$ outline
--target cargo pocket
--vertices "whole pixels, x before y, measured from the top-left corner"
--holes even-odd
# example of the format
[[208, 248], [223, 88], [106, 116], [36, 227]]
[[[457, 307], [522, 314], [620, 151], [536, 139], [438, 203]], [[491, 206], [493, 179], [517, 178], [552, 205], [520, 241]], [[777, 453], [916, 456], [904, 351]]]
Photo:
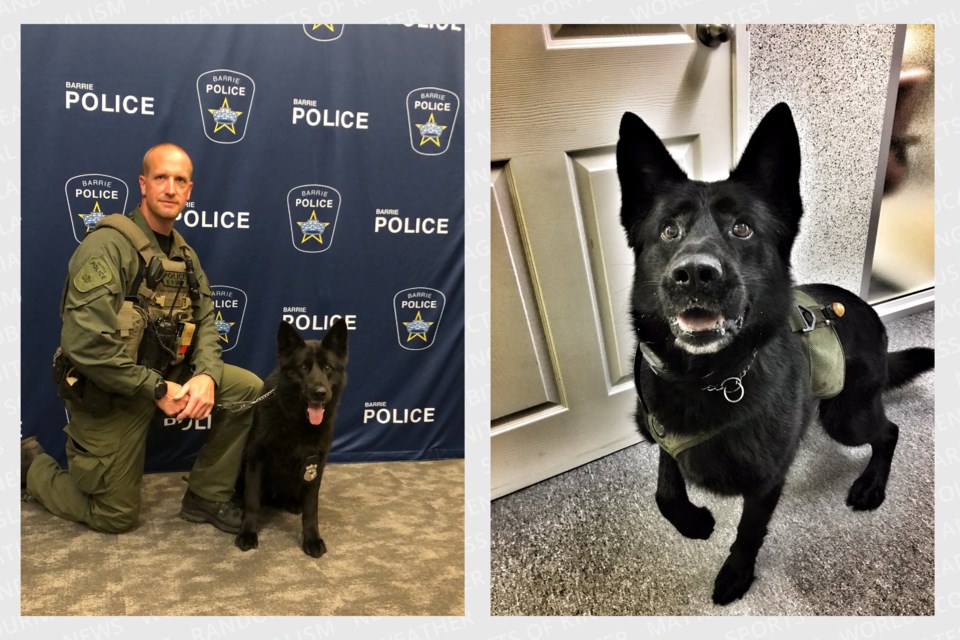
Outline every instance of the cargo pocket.
[[106, 483], [105, 476], [115, 457], [115, 452], [105, 455], [97, 455], [87, 450], [69, 437], [66, 447], [70, 474], [78, 488], [84, 493], [90, 495], [97, 495], [106, 492]]

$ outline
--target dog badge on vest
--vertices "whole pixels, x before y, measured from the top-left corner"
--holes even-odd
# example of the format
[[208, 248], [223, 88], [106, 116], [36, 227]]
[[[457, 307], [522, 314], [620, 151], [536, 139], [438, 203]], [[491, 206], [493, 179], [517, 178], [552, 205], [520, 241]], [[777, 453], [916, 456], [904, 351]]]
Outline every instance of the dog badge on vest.
[[304, 482], [310, 482], [317, 478], [318, 470], [319, 457], [315, 455], [307, 457], [305, 462], [302, 476]]

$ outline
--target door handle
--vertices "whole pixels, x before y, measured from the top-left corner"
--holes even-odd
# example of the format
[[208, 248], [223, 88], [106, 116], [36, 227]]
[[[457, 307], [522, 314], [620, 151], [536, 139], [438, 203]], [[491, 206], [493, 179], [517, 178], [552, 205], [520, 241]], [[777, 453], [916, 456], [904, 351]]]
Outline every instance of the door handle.
[[725, 24], [696, 24], [696, 30], [697, 36], [701, 43], [708, 47], [714, 48], [727, 41], [731, 38], [732, 32], [729, 25]]

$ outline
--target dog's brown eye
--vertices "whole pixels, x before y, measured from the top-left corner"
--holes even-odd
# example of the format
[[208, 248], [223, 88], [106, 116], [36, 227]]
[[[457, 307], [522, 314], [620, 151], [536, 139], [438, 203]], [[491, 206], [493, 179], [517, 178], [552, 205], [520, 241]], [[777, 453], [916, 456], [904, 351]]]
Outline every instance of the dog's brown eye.
[[323, 367], [325, 373], [329, 374], [333, 369], [331, 365], [327, 364], [326, 363]]
[[663, 225], [661, 232], [661, 237], [665, 240], [672, 240], [677, 238], [680, 234], [680, 229], [676, 224], [672, 223], [667, 223]]
[[742, 222], [739, 222], [733, 225], [732, 231], [735, 236], [739, 238], [744, 239], [748, 238], [753, 235], [753, 231], [747, 224]]
[[303, 372], [305, 373], [309, 372], [311, 366], [307, 363], [302, 363], [304, 364], [300, 364], [298, 368]]

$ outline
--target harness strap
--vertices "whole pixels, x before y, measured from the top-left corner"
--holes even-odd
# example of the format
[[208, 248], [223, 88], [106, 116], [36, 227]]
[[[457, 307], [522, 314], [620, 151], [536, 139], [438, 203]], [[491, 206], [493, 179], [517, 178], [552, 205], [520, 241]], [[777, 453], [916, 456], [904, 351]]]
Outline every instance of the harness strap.
[[[837, 302], [823, 306], [810, 295], [798, 289], [794, 289], [794, 308], [788, 319], [791, 331], [799, 334], [808, 362], [811, 389], [815, 397], [823, 399], [834, 397], [843, 389], [845, 376], [845, 361], [842, 347], [833, 324], [844, 315], [844, 306]], [[645, 422], [649, 433], [662, 449], [675, 458], [684, 451], [700, 444], [719, 434], [734, 423], [730, 422], [694, 433], [679, 434], [669, 432], [650, 410], [643, 396], [640, 384], [640, 372], [645, 363], [656, 376], [665, 377], [666, 369], [663, 363], [644, 342], [638, 342], [634, 363], [634, 383], [645, 417]], [[705, 387], [708, 391], [721, 389], [721, 387]]]
[[[150, 240], [140, 227], [128, 216], [117, 213], [103, 217], [94, 230], [104, 227], [116, 230], [122, 234], [139, 253], [141, 260], [141, 265], [130, 293], [138, 295], [143, 300], [151, 300], [156, 292], [149, 287], [143, 273], [145, 268], [155, 256], [160, 259], [167, 258], [152, 249]], [[172, 228], [172, 236], [173, 246], [179, 246], [183, 252], [185, 262], [187, 262], [188, 294], [194, 306], [198, 306], [198, 300], [196, 276], [193, 270], [191, 250], [177, 230]]]
[[732, 423], [721, 425], [708, 430], [690, 434], [684, 434], [668, 433], [663, 426], [652, 414], [648, 412], [646, 418], [648, 430], [660, 447], [664, 449], [671, 457], [676, 458], [681, 452], [694, 447], [710, 439], [728, 428]]
[[[141, 258], [141, 272], [144, 265], [148, 265], [156, 254], [151, 248], [150, 240], [134, 221], [125, 215], [117, 213], [103, 217], [94, 230], [101, 228], [111, 228], [121, 233], [139, 253]], [[139, 282], [135, 283], [138, 297], [147, 301], [153, 297], [154, 291], [148, 287], [144, 278], [138, 273]]]
[[795, 313], [790, 314], [790, 327], [799, 337], [804, 347], [804, 352], [808, 360], [809, 381], [811, 390], [814, 396], [821, 399], [826, 399], [836, 396], [842, 391], [845, 381], [845, 355], [834, 325], [838, 318], [844, 315], [844, 306], [837, 302], [831, 304], [823, 305], [807, 293], [794, 288], [794, 305]]
[[657, 373], [650, 362], [646, 360], [644, 352], [638, 349], [635, 355], [634, 368], [634, 381], [639, 400], [645, 415], [645, 420], [648, 432], [662, 449], [675, 458], [682, 452], [698, 445], [715, 436], [733, 423], [722, 424], [706, 430], [694, 433], [682, 434], [668, 432], [664, 426], [654, 416], [644, 399], [641, 388], [639, 371], [644, 364], [650, 367], [652, 372]]
[[793, 311], [789, 316], [789, 324], [791, 331], [807, 333], [825, 325], [828, 326], [844, 314], [844, 308], [842, 304], [837, 302], [827, 305], [822, 305], [810, 295], [799, 289], [794, 289], [794, 304]]

